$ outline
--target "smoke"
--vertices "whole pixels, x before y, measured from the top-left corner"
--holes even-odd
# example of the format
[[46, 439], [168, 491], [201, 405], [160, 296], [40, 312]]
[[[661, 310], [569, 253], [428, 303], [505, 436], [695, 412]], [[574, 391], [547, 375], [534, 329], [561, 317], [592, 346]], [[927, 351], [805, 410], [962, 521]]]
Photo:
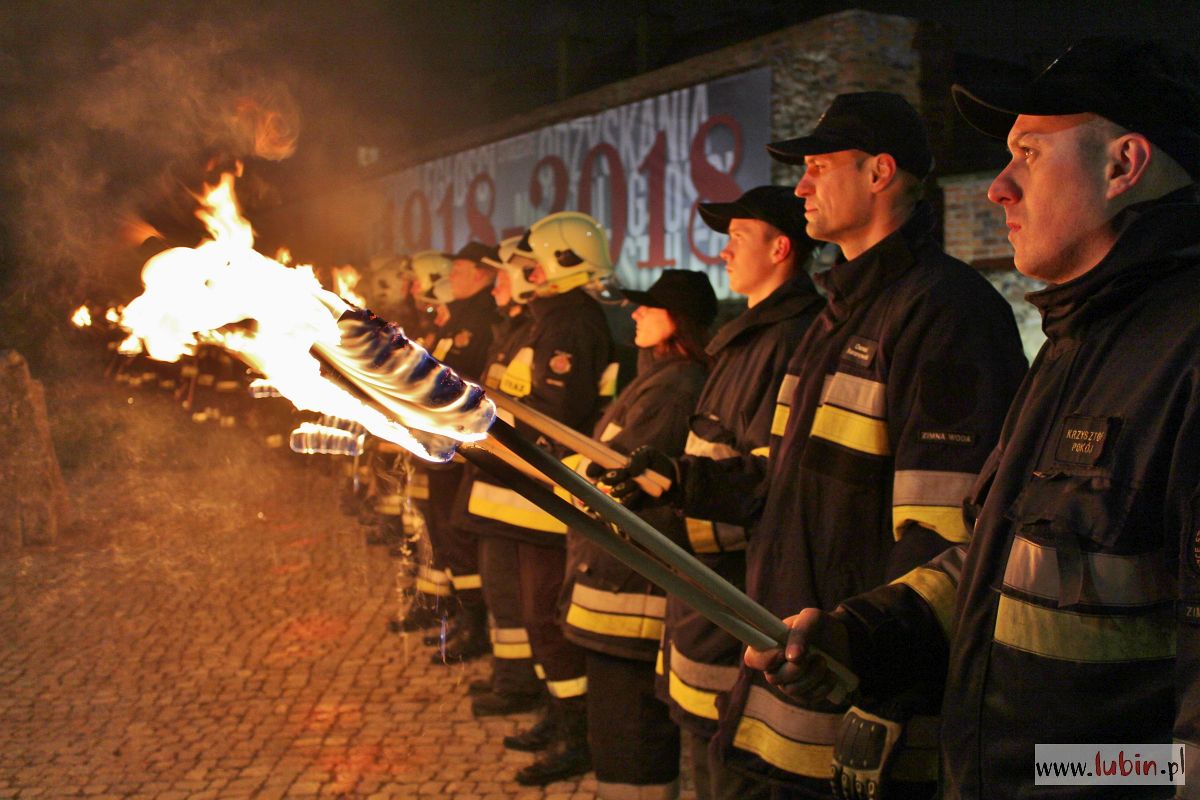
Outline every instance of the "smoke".
[[[10, 289], [22, 294], [87, 294], [100, 301], [105, 291], [118, 298], [135, 282], [143, 256], [136, 248], [152, 230], [173, 244], [194, 244], [202, 229], [193, 217], [196, 193], [213, 168], [251, 159], [284, 160], [295, 151], [300, 128], [300, 109], [288, 85], [254, 47], [266, 21], [220, 26], [210, 22], [140, 20], [115, 37], [64, 33], [55, 26], [43, 27], [36, 52], [0, 52], [6, 92], [13, 100], [0, 122], [0, 133], [8, 144], [6, 226], [12, 252], [7, 254]], [[87, 20], [74, 20], [86, 30]]]

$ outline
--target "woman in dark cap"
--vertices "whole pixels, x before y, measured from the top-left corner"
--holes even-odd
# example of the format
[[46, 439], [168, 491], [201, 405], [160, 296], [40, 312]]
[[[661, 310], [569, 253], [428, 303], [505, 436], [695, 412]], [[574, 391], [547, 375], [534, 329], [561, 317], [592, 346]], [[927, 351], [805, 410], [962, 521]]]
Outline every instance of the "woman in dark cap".
[[[670, 718], [668, 707], [654, 696], [654, 667], [667, 603], [661, 589], [580, 535], [569, 531], [567, 572], [562, 598], [566, 637], [587, 650], [588, 738], [598, 782], [597, 798], [627, 796], [630, 785], [666, 798], [678, 796], [679, 731]], [[648, 444], [676, 458], [683, 453], [690, 418], [706, 378], [709, 360], [704, 350], [708, 329], [717, 314], [717, 301], [708, 277], [700, 271], [666, 270], [648, 291], [623, 291], [626, 298], [634, 304], [635, 343], [639, 349], [638, 375], [613, 402], [595, 428], [595, 437], [624, 454]], [[682, 518], [667, 506], [640, 512], [643, 519], [678, 541], [686, 540]]]

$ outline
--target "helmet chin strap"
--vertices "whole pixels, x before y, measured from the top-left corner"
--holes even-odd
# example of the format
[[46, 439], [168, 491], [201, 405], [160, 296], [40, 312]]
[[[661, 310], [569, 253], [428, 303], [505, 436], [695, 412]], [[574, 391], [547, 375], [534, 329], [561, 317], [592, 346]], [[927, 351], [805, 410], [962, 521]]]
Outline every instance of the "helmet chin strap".
[[538, 287], [537, 295], [542, 296], [548, 296], [556, 294], [561, 294], [586, 285], [594, 279], [587, 270], [582, 270], [574, 274], [548, 281]]

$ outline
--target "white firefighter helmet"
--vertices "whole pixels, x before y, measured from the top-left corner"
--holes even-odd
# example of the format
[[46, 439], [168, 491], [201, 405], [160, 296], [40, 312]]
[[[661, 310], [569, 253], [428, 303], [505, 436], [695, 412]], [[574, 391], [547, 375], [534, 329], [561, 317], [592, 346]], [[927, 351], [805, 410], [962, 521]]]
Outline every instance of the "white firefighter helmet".
[[528, 302], [536, 293], [538, 287], [527, 280], [521, 260], [529, 261], [529, 266], [533, 266], [537, 263], [530, 257], [517, 254], [517, 246], [523, 240], [524, 236], [518, 235], [503, 240], [499, 246], [499, 259], [495, 260], [484, 257], [484, 262], [501, 270], [506, 274], [509, 280], [512, 302], [523, 304]]
[[418, 296], [421, 301], [433, 304], [447, 303], [453, 300], [453, 293], [449, 280], [449, 276], [453, 260], [440, 251], [430, 249], [418, 252], [412, 255], [410, 262], [410, 268], [418, 287]]
[[519, 254], [531, 255], [543, 269], [548, 280], [537, 288], [539, 294], [564, 292], [610, 276], [613, 271], [607, 234], [599, 223], [589, 215], [574, 211], [565, 211], [548, 215], [534, 224], [515, 250]]
[[396, 308], [408, 295], [408, 287], [412, 274], [408, 256], [398, 255], [381, 255], [371, 258], [368, 265], [367, 292], [366, 300], [377, 310]]

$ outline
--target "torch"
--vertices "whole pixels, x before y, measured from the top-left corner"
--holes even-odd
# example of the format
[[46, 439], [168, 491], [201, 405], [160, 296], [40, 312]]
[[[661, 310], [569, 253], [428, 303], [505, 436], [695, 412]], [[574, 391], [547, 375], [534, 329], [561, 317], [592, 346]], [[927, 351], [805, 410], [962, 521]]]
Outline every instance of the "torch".
[[[526, 439], [495, 414], [497, 403], [547, 436], [611, 469], [627, 463], [626, 457], [504, 396], [487, 396], [482, 388], [440, 363], [396, 326], [322, 288], [311, 269], [288, 267], [253, 250], [253, 231], [237, 209], [230, 174], [208, 192], [199, 215], [213, 236], [195, 248], [172, 248], [151, 258], [142, 269], [145, 292], [124, 308], [119, 323], [149, 356], [170, 362], [206, 343], [221, 346], [260, 373], [283, 396], [300, 408], [359, 423], [371, 434], [431, 461], [448, 461], [457, 452], [692, 607], [739, 640], [761, 650], [785, 645], [789, 630], [781, 620], [546, 451]], [[858, 686], [855, 674], [828, 656], [826, 661], [839, 680], [829, 699], [839, 703]], [[563, 488], [601, 519], [596, 519], [555, 494], [546, 483]], [[662, 476], [645, 475], [641, 480], [649, 493], [658, 495], [667, 484]]]
[[[626, 465], [626, 456], [501, 393], [485, 395], [482, 389], [431, 358], [419, 345], [407, 340], [400, 328], [350, 306], [337, 321], [342, 334], [340, 346], [313, 348], [327, 375], [388, 416], [425, 428], [424, 436], [445, 437], [441, 447], [456, 447], [461, 455], [670, 593], [674, 594], [738, 640], [761, 650], [785, 645], [789, 629], [780, 619], [547, 451], [522, 436], [513, 426], [494, 415], [493, 403], [558, 442], [610, 468]], [[840, 702], [857, 687], [857, 677], [836, 659], [825, 658], [840, 682], [830, 695], [830, 701]], [[604, 524], [555, 494], [539, 478], [570, 493], [608, 525]], [[658, 495], [669, 486], [666, 477], [652, 473], [641, 477], [648, 491]], [[486, 436], [471, 435], [459, 445], [458, 440], [463, 433], [479, 434], [486, 422]]]

